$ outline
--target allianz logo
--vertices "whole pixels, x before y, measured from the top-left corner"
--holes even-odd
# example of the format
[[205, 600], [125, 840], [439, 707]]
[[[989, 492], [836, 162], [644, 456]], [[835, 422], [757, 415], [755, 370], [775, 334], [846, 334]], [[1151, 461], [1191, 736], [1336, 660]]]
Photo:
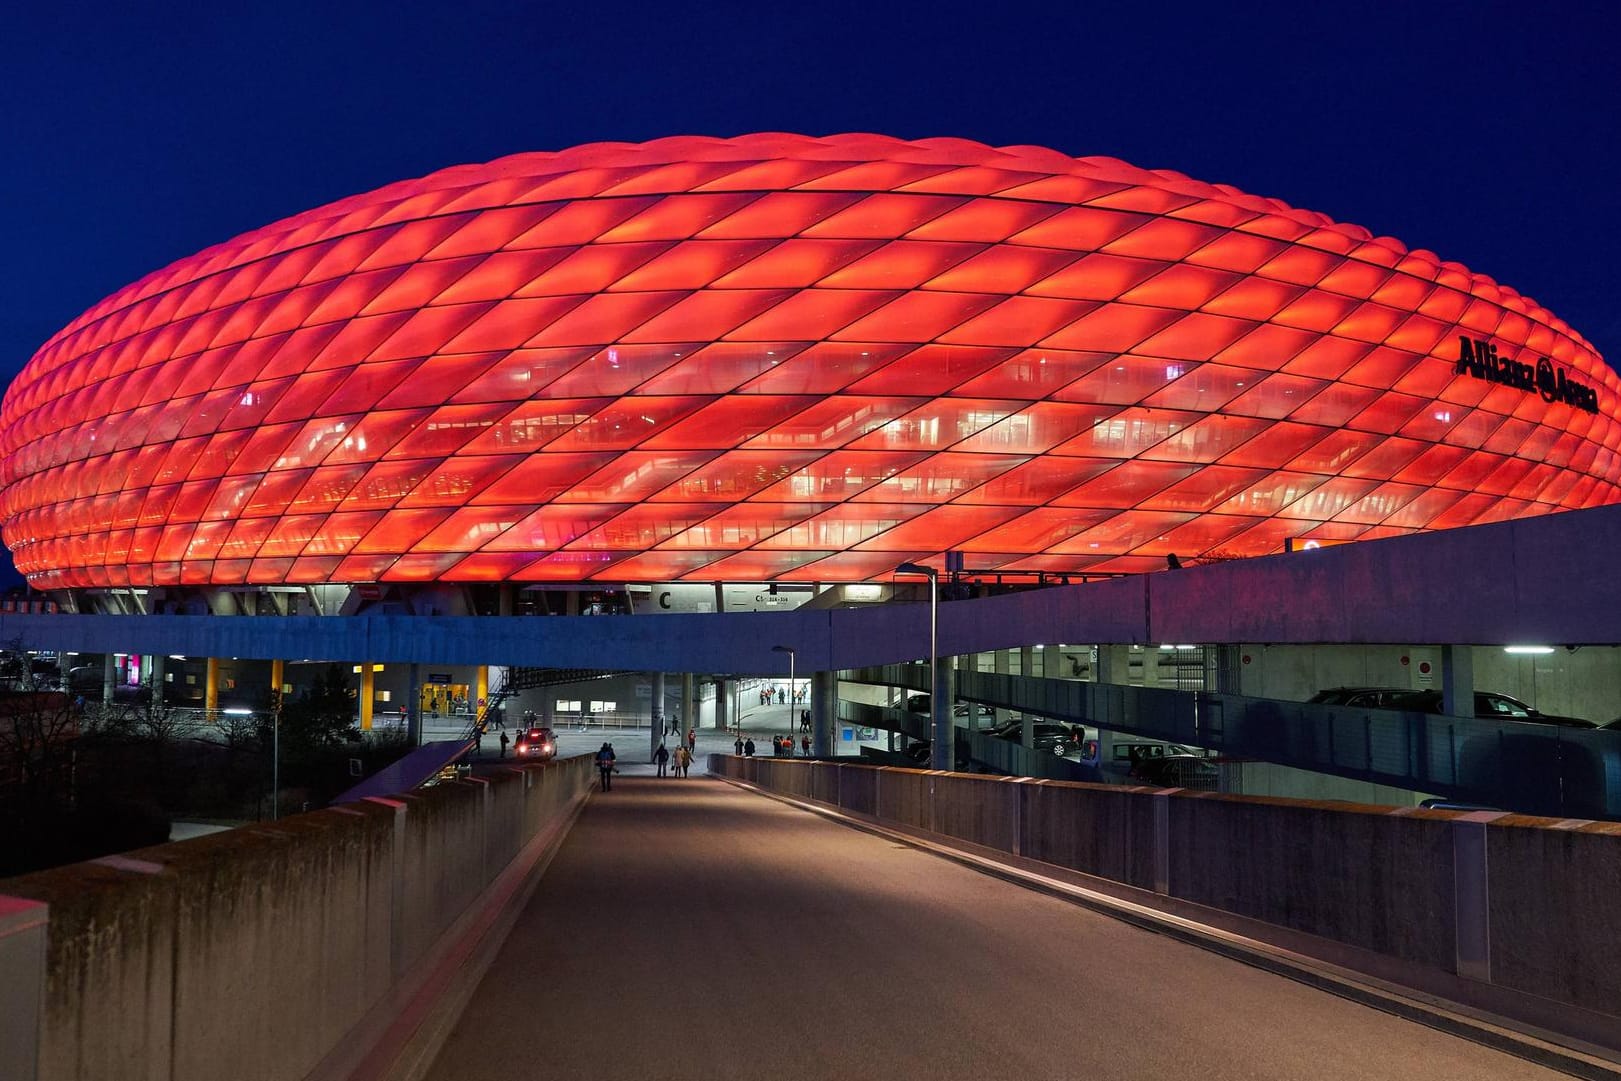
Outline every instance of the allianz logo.
[[1563, 403], [1590, 413], [1598, 413], [1598, 397], [1595, 389], [1568, 376], [1566, 369], [1555, 365], [1548, 357], [1540, 357], [1535, 365], [1520, 362], [1498, 354], [1496, 345], [1487, 340], [1460, 336], [1459, 341], [1459, 355], [1455, 370], [1458, 375], [1468, 374], [1474, 378], [1537, 393], [1548, 403]]

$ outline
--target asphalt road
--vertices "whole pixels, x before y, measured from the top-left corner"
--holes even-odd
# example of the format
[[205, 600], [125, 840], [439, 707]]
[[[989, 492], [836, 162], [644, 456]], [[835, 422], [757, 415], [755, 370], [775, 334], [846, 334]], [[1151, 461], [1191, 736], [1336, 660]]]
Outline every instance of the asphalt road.
[[1119, 1078], [1270, 1079], [1553, 1078], [1560, 1074], [1136, 928], [714, 780], [621, 776], [610, 793], [594, 794], [428, 1076], [434, 1081], [513, 1079], [758, 1079], [861, 1078], [976, 1079]]

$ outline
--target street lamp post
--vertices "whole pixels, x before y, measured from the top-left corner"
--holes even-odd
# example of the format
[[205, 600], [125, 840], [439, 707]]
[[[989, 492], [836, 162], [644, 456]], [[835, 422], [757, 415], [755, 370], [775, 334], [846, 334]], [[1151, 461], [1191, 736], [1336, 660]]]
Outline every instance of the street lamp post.
[[940, 691], [938, 673], [938, 648], [937, 625], [938, 601], [938, 573], [933, 567], [905, 561], [897, 566], [896, 573], [927, 576], [930, 589], [930, 709], [932, 738], [931, 755], [931, 768], [948, 771], [954, 767], [954, 734], [951, 728], [949, 707]]
[[788, 736], [791, 748], [794, 728], [793, 719], [794, 714], [795, 682], [795, 669], [796, 651], [795, 647], [784, 645], [776, 645], [772, 647], [772, 652], [786, 652], [789, 657], [789, 685], [787, 694], [789, 723], [788, 728]]

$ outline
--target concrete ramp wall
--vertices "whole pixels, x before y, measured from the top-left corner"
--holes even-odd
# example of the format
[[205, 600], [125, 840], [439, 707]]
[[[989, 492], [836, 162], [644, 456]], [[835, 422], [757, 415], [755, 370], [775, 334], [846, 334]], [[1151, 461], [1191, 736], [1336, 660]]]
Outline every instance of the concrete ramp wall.
[[[370, 800], [0, 882], [0, 946], [0, 979], [9, 1016], [0, 1029], [0, 1076], [9, 1081], [290, 1081], [347, 1076], [429, 970], [487, 901], [498, 880], [518, 874], [560, 836], [590, 789], [589, 757], [512, 769], [391, 798]], [[32, 1003], [34, 1024], [18, 1021]]]
[[1018, 867], [1076, 872], [1111, 896], [1193, 918], [1252, 938], [1608, 1047], [1621, 1049], [1621, 939], [1612, 914], [1621, 890], [1621, 824], [1222, 795], [1211, 793], [985, 776], [826, 762], [712, 755], [709, 770], [775, 792], [827, 804], [890, 825], [1011, 857]]

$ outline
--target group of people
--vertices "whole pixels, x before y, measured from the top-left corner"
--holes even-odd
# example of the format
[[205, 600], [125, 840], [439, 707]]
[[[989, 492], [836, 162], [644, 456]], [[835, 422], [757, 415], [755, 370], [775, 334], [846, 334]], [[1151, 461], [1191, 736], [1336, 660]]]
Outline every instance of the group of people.
[[[789, 697], [789, 689], [778, 687], [767, 686], [760, 689], [759, 694], [759, 701], [762, 706], [775, 704], [787, 704]], [[805, 700], [807, 689], [797, 687], [792, 689], [792, 700], [795, 705]]]
[[[794, 753], [794, 739], [789, 735], [772, 736], [773, 754], [779, 757], [791, 757]], [[735, 753], [739, 756], [754, 756], [757, 750], [753, 738], [739, 735], [734, 742]], [[800, 746], [804, 757], [811, 757], [812, 742], [809, 735], [801, 737]]]
[[[662, 742], [653, 755], [659, 777], [674, 776], [687, 777], [694, 754], [689, 746], [678, 744], [673, 752]], [[667, 774], [667, 767], [671, 772]]]
[[[695, 757], [696, 729], [688, 729], [684, 744], [677, 729], [677, 745], [672, 749], [662, 741], [653, 756], [658, 777], [676, 776], [685, 777], [689, 775], [690, 767]], [[616, 753], [611, 742], [605, 742], [594, 756], [599, 773], [599, 790], [611, 791], [612, 777], [616, 771]]]

